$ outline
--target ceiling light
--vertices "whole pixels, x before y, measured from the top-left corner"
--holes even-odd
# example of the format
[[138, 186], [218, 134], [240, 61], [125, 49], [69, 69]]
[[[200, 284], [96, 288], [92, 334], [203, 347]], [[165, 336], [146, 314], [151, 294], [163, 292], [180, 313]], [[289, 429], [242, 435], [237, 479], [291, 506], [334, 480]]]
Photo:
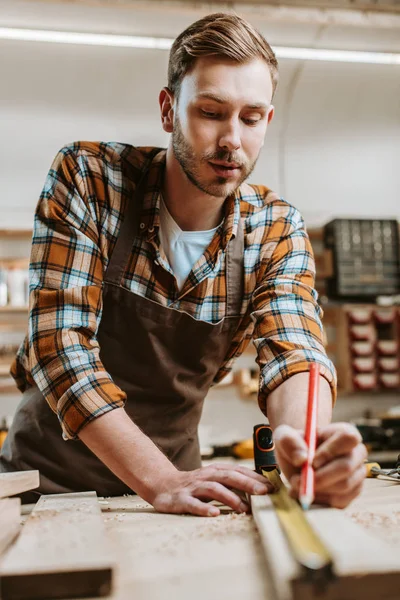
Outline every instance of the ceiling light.
[[[46, 30], [21, 29], [4, 27], [0, 27], [0, 39], [25, 41], [104, 46], [124, 47], [169, 50], [174, 40], [167, 38], [144, 36], [70, 32]], [[274, 50], [278, 58], [301, 60], [310, 60], [391, 65], [400, 64], [400, 54], [396, 53], [355, 51], [273, 46]]]

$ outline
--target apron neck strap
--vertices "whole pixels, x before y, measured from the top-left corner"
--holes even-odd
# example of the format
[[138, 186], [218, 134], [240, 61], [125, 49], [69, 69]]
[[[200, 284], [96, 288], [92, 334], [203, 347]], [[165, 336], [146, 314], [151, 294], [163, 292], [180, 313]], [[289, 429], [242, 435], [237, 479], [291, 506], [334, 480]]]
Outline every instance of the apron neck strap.
[[139, 218], [143, 203], [148, 173], [150, 165], [147, 164], [140, 178], [135, 190], [130, 194], [127, 200], [127, 206], [125, 210], [125, 214], [110, 261], [104, 275], [104, 281], [115, 285], [120, 286], [124, 274], [132, 251], [133, 242], [139, 228]]
[[239, 316], [243, 300], [244, 290], [244, 233], [241, 216], [239, 217], [236, 236], [229, 240], [226, 251], [226, 273], [227, 307], [227, 316]]

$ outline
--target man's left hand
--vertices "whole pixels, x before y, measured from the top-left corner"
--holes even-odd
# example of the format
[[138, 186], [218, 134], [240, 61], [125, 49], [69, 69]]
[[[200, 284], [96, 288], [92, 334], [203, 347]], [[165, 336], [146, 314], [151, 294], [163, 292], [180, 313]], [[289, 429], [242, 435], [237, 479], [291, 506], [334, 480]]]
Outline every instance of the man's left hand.
[[[361, 491], [366, 472], [364, 462], [367, 456], [367, 451], [360, 434], [356, 428], [348, 423], [332, 423], [318, 430], [317, 447], [313, 464], [315, 471], [315, 502], [330, 505], [336, 508], [345, 508]], [[307, 449], [303, 432], [286, 425], [279, 425], [274, 432], [277, 460], [291, 487], [291, 494], [297, 497], [299, 492], [300, 478], [300, 470], [307, 457]]]

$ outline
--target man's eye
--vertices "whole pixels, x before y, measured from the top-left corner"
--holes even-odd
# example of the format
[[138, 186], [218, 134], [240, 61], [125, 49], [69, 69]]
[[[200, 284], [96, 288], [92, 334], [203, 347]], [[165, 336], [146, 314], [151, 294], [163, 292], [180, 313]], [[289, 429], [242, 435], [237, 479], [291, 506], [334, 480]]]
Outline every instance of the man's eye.
[[207, 118], [217, 118], [219, 116], [218, 113], [206, 111], [205, 110], [201, 110], [202, 115], [206, 117]]
[[246, 124], [251, 125], [256, 125], [262, 119], [252, 119], [244, 118], [243, 120]]

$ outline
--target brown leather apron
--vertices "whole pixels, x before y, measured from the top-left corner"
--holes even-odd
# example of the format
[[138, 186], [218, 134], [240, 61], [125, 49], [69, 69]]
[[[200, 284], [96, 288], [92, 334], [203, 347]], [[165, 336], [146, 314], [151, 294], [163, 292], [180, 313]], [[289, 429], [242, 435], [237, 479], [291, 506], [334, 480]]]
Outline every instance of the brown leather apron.
[[[103, 283], [103, 311], [98, 333], [101, 360], [114, 381], [127, 395], [125, 409], [130, 417], [162, 450], [180, 470], [192, 470], [201, 466], [197, 431], [204, 399], [226, 355], [232, 338], [239, 324], [243, 290], [243, 258], [244, 240], [242, 224], [239, 219], [237, 235], [231, 238], [226, 252], [227, 296], [227, 317], [215, 324], [197, 320], [188, 314], [144, 298], [121, 286], [121, 280], [130, 257], [134, 240], [139, 233], [139, 219], [146, 179], [145, 175], [128, 207]], [[0, 471], [39, 469], [41, 477], [39, 492], [44, 494], [92, 490], [103, 496], [120, 495], [133, 492], [120, 480], [80, 441], [63, 441], [58, 419], [37, 387], [30, 387], [23, 395], [0, 457]], [[37, 494], [23, 494], [23, 501], [30, 502], [37, 500]]]

